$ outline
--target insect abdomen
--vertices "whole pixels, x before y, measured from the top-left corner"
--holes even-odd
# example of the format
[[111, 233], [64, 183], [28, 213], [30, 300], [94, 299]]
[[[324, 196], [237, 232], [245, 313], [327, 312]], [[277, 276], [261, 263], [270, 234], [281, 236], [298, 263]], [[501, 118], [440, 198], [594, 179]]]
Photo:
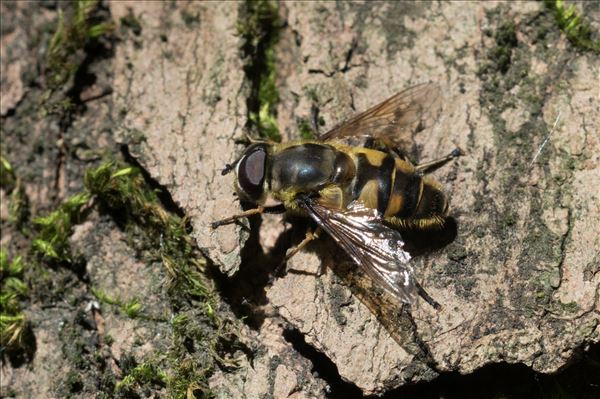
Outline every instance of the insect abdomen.
[[391, 223], [395, 225], [425, 227], [439, 224], [446, 214], [448, 204], [445, 196], [438, 183], [426, 176], [419, 175], [411, 164], [389, 154], [374, 150], [362, 149], [356, 154], [357, 164], [356, 180], [353, 189], [353, 197], [361, 201], [368, 207], [375, 209]]

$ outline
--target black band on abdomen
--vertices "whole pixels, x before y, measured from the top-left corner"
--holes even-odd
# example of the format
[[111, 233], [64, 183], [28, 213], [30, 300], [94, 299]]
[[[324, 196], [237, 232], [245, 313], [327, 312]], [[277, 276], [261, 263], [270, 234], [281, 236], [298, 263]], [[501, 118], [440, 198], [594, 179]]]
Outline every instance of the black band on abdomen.
[[377, 210], [380, 216], [385, 214], [391, 195], [393, 173], [395, 166], [395, 159], [390, 155], [386, 155], [383, 159], [381, 165], [377, 166], [370, 163], [364, 154], [357, 154], [357, 161], [356, 181], [353, 188], [353, 199], [359, 198], [366, 184], [371, 181], [377, 182]]
[[378, 181], [378, 193], [377, 210], [379, 215], [383, 217], [388, 206], [391, 195], [392, 185], [392, 180], [393, 172], [395, 168], [395, 161], [393, 157], [389, 154], [383, 159], [382, 164], [379, 168]]
[[419, 202], [419, 198], [421, 190], [422, 179], [417, 173], [406, 173], [398, 168], [396, 170], [396, 174], [394, 182], [394, 193], [399, 193], [404, 199], [400, 211], [395, 216], [404, 219], [412, 216]]

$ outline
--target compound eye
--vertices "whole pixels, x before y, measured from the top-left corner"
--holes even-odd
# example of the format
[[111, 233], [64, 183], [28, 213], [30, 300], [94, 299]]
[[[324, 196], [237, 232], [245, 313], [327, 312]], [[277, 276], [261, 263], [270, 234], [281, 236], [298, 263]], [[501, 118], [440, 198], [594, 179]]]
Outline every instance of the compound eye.
[[241, 159], [238, 170], [238, 179], [239, 185], [244, 194], [252, 200], [258, 200], [261, 196], [263, 192], [263, 185], [265, 178], [265, 169], [266, 153], [265, 148], [261, 146], [257, 146], [256, 148], [250, 149], [246, 155]]

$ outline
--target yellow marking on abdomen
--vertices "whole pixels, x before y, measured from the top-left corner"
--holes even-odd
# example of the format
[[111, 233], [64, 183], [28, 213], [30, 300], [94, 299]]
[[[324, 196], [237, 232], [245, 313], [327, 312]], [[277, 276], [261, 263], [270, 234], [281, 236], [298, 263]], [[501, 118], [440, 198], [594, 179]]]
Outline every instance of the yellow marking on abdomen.
[[354, 154], [364, 154], [368, 162], [373, 166], [377, 167], [381, 166], [384, 159], [388, 154], [380, 151], [359, 147], [353, 148]]
[[358, 199], [368, 208], [377, 209], [378, 203], [378, 182], [374, 180], [369, 180], [363, 187], [359, 195]]

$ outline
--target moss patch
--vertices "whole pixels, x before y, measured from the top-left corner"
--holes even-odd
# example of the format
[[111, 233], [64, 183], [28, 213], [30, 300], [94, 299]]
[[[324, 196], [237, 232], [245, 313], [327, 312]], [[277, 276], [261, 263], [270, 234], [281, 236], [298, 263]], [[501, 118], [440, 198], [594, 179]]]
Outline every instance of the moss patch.
[[[85, 187], [92, 195], [100, 208], [117, 217], [127, 231], [144, 240], [134, 239], [134, 246], [143, 251], [148, 258], [161, 259], [167, 275], [167, 294], [174, 313], [171, 323], [173, 332], [173, 347], [151, 370], [161, 369], [164, 378], [160, 378], [174, 397], [184, 397], [189, 390], [194, 391], [196, 387], [205, 386], [209, 375], [217, 364], [232, 366], [236, 363], [223, 356], [234, 343], [236, 335], [234, 325], [220, 316], [212, 283], [205, 273], [207, 263], [194, 246], [186, 220], [164, 209], [158, 200], [155, 190], [149, 187], [138, 170], [132, 167], [119, 167], [113, 163], [108, 163], [86, 173]], [[100, 294], [101, 298], [117, 305], [121, 311], [134, 317], [149, 316], [142, 312], [142, 304], [137, 301], [125, 301], [104, 297]], [[149, 369], [145, 365], [119, 386], [133, 389], [132, 380], [138, 385], [155, 384], [157, 379], [142, 378]], [[142, 234], [135, 233], [140, 229]]]
[[[31, 336], [31, 325], [23, 312], [22, 301], [28, 297], [29, 287], [24, 280], [24, 275], [26, 260], [22, 255], [15, 255], [9, 261], [9, 254], [5, 248], [0, 248], [0, 353], [3, 359], [6, 354], [12, 358], [31, 358], [31, 346], [29, 340]], [[0, 188], [10, 195], [8, 224], [20, 229], [26, 221], [28, 214], [28, 202], [21, 180], [16, 174], [11, 164], [5, 157], [0, 156]]]
[[166, 386], [168, 377], [165, 371], [160, 368], [157, 364], [152, 361], [146, 361], [132, 368], [121, 381], [118, 382], [115, 387], [117, 392], [122, 393], [128, 393], [131, 395], [135, 395], [135, 388], [151, 385], [156, 385], [160, 387]]
[[[69, 240], [75, 225], [84, 222], [92, 210], [110, 215], [130, 237], [130, 244], [148, 261], [162, 261], [167, 278], [166, 285], [167, 299], [171, 306], [173, 316], [149, 314], [145, 309], [143, 302], [135, 296], [125, 299], [110, 296], [100, 290], [91, 288], [91, 292], [99, 301], [113, 306], [115, 310], [129, 317], [152, 323], [169, 323], [172, 331], [172, 345], [169, 351], [149, 357], [119, 378], [112, 376], [106, 388], [120, 394], [137, 395], [145, 389], [166, 388], [171, 397], [203, 397], [207, 391], [207, 380], [216, 366], [235, 367], [236, 361], [227, 354], [236, 347], [237, 329], [231, 321], [222, 317], [212, 281], [206, 274], [207, 262], [194, 246], [186, 219], [164, 208], [155, 189], [151, 187], [137, 168], [112, 161], [86, 171], [83, 191], [69, 198], [48, 216], [34, 218], [36, 233], [32, 242], [31, 259], [39, 259], [40, 267], [54, 266], [81, 272], [80, 265], [85, 269], [85, 259], [73, 252]], [[106, 368], [105, 359], [94, 346], [86, 313], [79, 312], [71, 322], [66, 323], [60, 334], [63, 354], [74, 368], [56, 384], [57, 393], [69, 395], [90, 389], [76, 370], [102, 370]], [[2, 294], [0, 327], [3, 348], [21, 349], [21, 337], [28, 326], [18, 301], [27, 298], [28, 288], [21, 279], [23, 272], [23, 258], [17, 256], [9, 263], [6, 253], [1, 251]], [[56, 292], [56, 299], [64, 301], [67, 291]], [[37, 276], [43, 280], [43, 269]]]
[[0, 249], [0, 347], [3, 358], [7, 351], [9, 355], [21, 353], [25, 353], [27, 349], [27, 344], [26, 339], [30, 332], [31, 327], [21, 308], [21, 302], [28, 294], [29, 288], [23, 280], [24, 262], [22, 256], [16, 256], [9, 262], [8, 255], [4, 249]]
[[[2, 233], [11, 236], [2, 252], [2, 311], [1, 324], [3, 361], [6, 355], [15, 369], [32, 358], [43, 359], [50, 348], [55, 363], [47, 369], [62, 371], [52, 382], [40, 380], [40, 386], [51, 390], [51, 396], [145, 397], [150, 395], [180, 397], [203, 397], [206, 393], [202, 389], [215, 367], [235, 367], [235, 359], [228, 353], [237, 349], [235, 324], [223, 315], [226, 309], [217, 297], [207, 272], [207, 261], [198, 251], [189, 235], [190, 227], [183, 214], [167, 198], [168, 194], [135, 165], [116, 160], [98, 166], [97, 162], [108, 153], [119, 154], [119, 147], [112, 145], [112, 121], [102, 119], [110, 105], [108, 98], [86, 103], [79, 94], [91, 86], [110, 88], [110, 63], [105, 61], [110, 54], [109, 15], [104, 2], [59, 3], [64, 12], [57, 24], [48, 10], [38, 14], [35, 4], [26, 10], [38, 18], [27, 31], [37, 31], [36, 43], [26, 43], [34, 49], [25, 55], [33, 61], [26, 72], [29, 86], [23, 99], [2, 122], [2, 194], [31, 192], [34, 218], [22, 217], [22, 228], [15, 229], [15, 220], [2, 220]], [[100, 222], [90, 237], [95, 238], [121, 230], [133, 252], [146, 266], [165, 265], [157, 277], [161, 284], [152, 294], [160, 298], [147, 298], [130, 293], [108, 296], [97, 290], [95, 298], [90, 279], [96, 276], [86, 270], [89, 254], [77, 253], [93, 245], [72, 236], [76, 226], [91, 219]], [[104, 315], [113, 320], [123, 314], [136, 320], [125, 320], [129, 325], [160, 336], [147, 346], [154, 352], [128, 363], [127, 351], [142, 348], [138, 333], [130, 348], [124, 347], [119, 360], [110, 357], [112, 339], [106, 331], [101, 337], [96, 300], [113, 305], [104, 307]], [[150, 362], [169, 379], [144, 378], [143, 365]], [[15, 395], [27, 396], [32, 389], [16, 378]], [[116, 390], [117, 384], [128, 377], [136, 381], [127, 389]], [[126, 21], [134, 36], [141, 26], [138, 21]], [[42, 33], [37, 22], [42, 13], [49, 22]], [[37, 354], [34, 333], [42, 337]], [[39, 112], [43, 100], [49, 113]], [[93, 30], [94, 25], [106, 27], [102, 32]], [[82, 151], [89, 151], [91, 156], [81, 159]], [[24, 265], [17, 273], [13, 263]], [[145, 140], [140, 131], [137, 142]], [[99, 143], [108, 143], [99, 149]]]
[[566, 35], [570, 42], [576, 47], [585, 50], [600, 54], [600, 40], [598, 32], [593, 33], [589, 24], [578, 12], [576, 6], [572, 4], [567, 7], [563, 0], [545, 0], [544, 3], [548, 9], [552, 11], [557, 25]]
[[257, 133], [260, 137], [280, 142], [281, 138], [276, 119], [277, 115], [277, 105], [279, 101], [279, 95], [276, 84], [277, 76], [275, 46], [279, 38], [279, 34], [282, 24], [279, 19], [277, 3], [268, 0], [252, 1], [248, 0], [240, 5], [240, 18], [237, 25], [237, 32], [242, 41], [241, 49], [246, 62], [244, 68], [250, 87], [250, 92], [247, 100], [248, 114], [248, 129]]
[[311, 140], [315, 139], [317, 135], [306, 118], [301, 118], [297, 120], [297, 125], [299, 129], [299, 134], [302, 139], [307, 140]]
[[10, 162], [4, 156], [0, 156], [0, 186], [6, 193], [10, 195], [10, 201], [8, 206], [9, 214], [8, 221], [19, 228], [26, 222], [29, 217], [29, 200], [26, 194], [22, 181], [16, 174]]
[[51, 39], [47, 49], [45, 70], [47, 91], [43, 102], [48, 112], [68, 113], [74, 105], [72, 99], [65, 95], [68, 83], [73, 81], [84, 62], [87, 53], [82, 50], [113, 30], [114, 24], [100, 13], [100, 4], [98, 0], [78, 0], [71, 3], [65, 3], [65, 10], [59, 9], [57, 26], [54, 34]]

